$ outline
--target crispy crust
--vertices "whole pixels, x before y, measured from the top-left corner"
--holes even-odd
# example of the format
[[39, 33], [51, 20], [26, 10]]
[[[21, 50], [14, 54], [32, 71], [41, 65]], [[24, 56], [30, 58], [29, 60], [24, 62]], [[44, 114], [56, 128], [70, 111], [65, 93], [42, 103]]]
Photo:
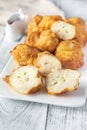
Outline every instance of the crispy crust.
[[44, 16], [37, 15], [36, 16], [32, 18], [30, 22], [28, 24], [28, 32], [27, 30], [29, 36], [33, 31], [39, 31], [39, 27], [38, 26], [41, 21], [43, 17]]
[[9, 84], [9, 75], [5, 75], [7, 76], [3, 77], [3, 80], [7, 83]]
[[61, 20], [63, 20], [61, 16], [44, 16], [42, 20], [39, 24], [39, 31], [42, 32], [42, 31], [50, 29], [52, 24], [56, 21]]
[[46, 88], [48, 93], [52, 95], [56, 96], [63, 93], [67, 92], [71, 92], [78, 89], [78, 83], [77, 85], [72, 88], [74, 89], [68, 89], [68, 87], [67, 87], [63, 90], [61, 90], [61, 91], [57, 93], [53, 92], [51, 92], [47, 89], [47, 85]]
[[20, 44], [16, 46], [11, 52], [11, 53], [13, 57], [19, 65], [24, 66], [22, 65], [26, 65], [33, 64], [34, 60], [37, 56], [39, 52], [39, 50], [33, 47], [31, 47], [27, 45], [23, 44]]
[[25, 44], [29, 45], [30, 46], [35, 47], [41, 51], [48, 51], [53, 52], [58, 44], [59, 44], [59, 41], [57, 35], [54, 33], [50, 31], [52, 30], [47, 30], [43, 31], [42, 33], [40, 33], [36, 31], [32, 32], [28, 38], [28, 35], [26, 41], [25, 39]]
[[36, 47], [41, 51], [48, 51], [53, 52], [56, 48], [56, 47], [59, 43], [59, 41], [57, 35], [49, 30], [45, 30], [47, 31], [43, 31], [40, 36], [35, 45], [35, 47]]
[[55, 54], [57, 58], [61, 61], [63, 67], [69, 69], [77, 69], [83, 66], [84, 64], [84, 56], [80, 46], [79, 46], [78, 42], [77, 42], [74, 40], [68, 40], [66, 41], [62, 41], [59, 45], [56, 50], [56, 53]]
[[31, 32], [29, 35], [29, 37], [28, 35], [25, 41], [25, 45], [26, 44], [30, 46], [35, 47], [35, 45], [38, 40], [40, 36], [40, 33], [37, 31], [33, 31], [35, 32]]

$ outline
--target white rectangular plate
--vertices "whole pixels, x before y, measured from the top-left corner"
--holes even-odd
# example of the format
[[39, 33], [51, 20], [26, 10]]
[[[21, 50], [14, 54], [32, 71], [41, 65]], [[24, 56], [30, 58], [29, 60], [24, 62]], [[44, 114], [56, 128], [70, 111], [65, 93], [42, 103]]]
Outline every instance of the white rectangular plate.
[[80, 79], [79, 86], [79, 88], [75, 91], [67, 93], [62, 94], [57, 96], [53, 96], [48, 94], [45, 89], [45, 87], [44, 87], [38, 92], [34, 94], [28, 95], [22, 95], [14, 91], [10, 88], [8, 84], [7, 84], [3, 81], [3, 77], [8, 74], [10, 74], [13, 69], [17, 68], [17, 64], [16, 63], [13, 59], [12, 56], [10, 59], [4, 69], [0, 76], [0, 97], [8, 98], [13, 99], [21, 100], [32, 101], [36, 102], [49, 104], [61, 106], [74, 107], [79, 107], [85, 104], [86, 99], [86, 95], [87, 79], [87, 53], [86, 49], [87, 51], [87, 46], [85, 46], [84, 51], [85, 56], [84, 59], [85, 57], [85, 62], [84, 66], [80, 69], [77, 71], [80, 71], [82, 75]]

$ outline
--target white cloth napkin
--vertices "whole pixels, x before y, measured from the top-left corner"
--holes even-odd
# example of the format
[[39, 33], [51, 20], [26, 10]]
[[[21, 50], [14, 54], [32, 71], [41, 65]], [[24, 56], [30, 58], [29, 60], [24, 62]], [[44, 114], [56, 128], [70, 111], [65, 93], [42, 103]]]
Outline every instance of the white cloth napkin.
[[[87, 21], [87, 0], [55, 0], [55, 1], [57, 4], [58, 2], [59, 7], [65, 12], [65, 16], [68, 17], [80, 17], [86, 21]], [[54, 0], [52, 0], [53, 2]]]

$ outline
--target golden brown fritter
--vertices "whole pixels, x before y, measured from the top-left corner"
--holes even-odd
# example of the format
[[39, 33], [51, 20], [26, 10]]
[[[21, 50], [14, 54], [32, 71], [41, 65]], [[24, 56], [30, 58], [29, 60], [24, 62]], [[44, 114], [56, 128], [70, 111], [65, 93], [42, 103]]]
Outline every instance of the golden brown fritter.
[[38, 26], [39, 26], [40, 33], [41, 32], [44, 30], [50, 29], [52, 24], [56, 21], [61, 20], [63, 20], [61, 16], [43, 16], [42, 20], [41, 21]]
[[22, 44], [20, 44], [16, 46], [11, 52], [11, 53], [13, 57], [19, 65], [24, 66], [22, 65], [27, 65], [35, 63], [34, 62], [34, 58], [35, 60], [39, 52], [38, 49], [37, 49], [33, 47], [29, 47], [28, 45]]
[[31, 32], [35, 31], [39, 31], [38, 25], [41, 21], [43, 17], [44, 16], [37, 15], [36, 16], [32, 18], [30, 22], [28, 24], [28, 28], [27, 32], [28, 30], [28, 34], [29, 36]]
[[35, 47], [36, 47], [41, 51], [48, 51], [53, 52], [56, 48], [56, 47], [59, 43], [59, 41], [57, 35], [49, 30], [46, 30], [42, 32], [40, 36], [35, 45]]
[[[42, 51], [49, 51], [51, 52], [55, 50], [55, 48], [59, 42], [58, 38], [54, 32], [53, 34], [50, 30], [51, 24], [56, 21], [61, 19], [62, 21], [62, 17], [60, 16], [43, 16], [37, 15], [33, 18], [32, 19], [28, 25], [28, 32], [27, 37], [25, 41], [25, 44], [30, 45], [28, 46], [36, 47]], [[44, 28], [45, 26], [45, 30]]]
[[29, 33], [29, 37], [28, 35], [25, 41], [25, 45], [26, 44], [30, 46], [35, 47], [35, 45], [40, 36], [40, 33], [37, 31], [32, 32], [30, 35]]
[[73, 25], [75, 25], [76, 29], [76, 34], [75, 38], [81, 45], [82, 48], [86, 43], [87, 41], [87, 34], [86, 27], [84, 21], [80, 18], [70, 18], [66, 20], [65, 21], [72, 24]]
[[46, 30], [41, 33], [39, 33], [36, 31], [31, 33], [29, 37], [27, 37], [26, 41], [25, 39], [25, 44], [29, 45], [30, 46], [38, 48], [40, 51], [48, 51], [53, 52], [58, 44], [59, 44], [59, 41], [57, 35], [54, 33], [50, 31], [52, 30]]
[[84, 56], [80, 46], [79, 47], [79, 43], [77, 41], [73, 40], [69, 40], [65, 41], [62, 41], [59, 45], [56, 50], [56, 53], [55, 54], [57, 58], [61, 61], [63, 67], [66, 68], [73, 69], [77, 69], [83, 66], [84, 64]]

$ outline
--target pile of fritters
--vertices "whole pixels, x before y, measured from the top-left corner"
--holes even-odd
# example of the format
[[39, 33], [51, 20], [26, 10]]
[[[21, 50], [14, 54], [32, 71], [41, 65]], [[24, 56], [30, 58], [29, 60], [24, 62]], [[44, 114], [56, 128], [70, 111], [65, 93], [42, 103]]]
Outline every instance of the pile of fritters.
[[60, 61], [62, 65], [62, 67], [72, 69], [77, 69], [83, 66], [84, 64], [84, 55], [82, 51], [83, 45], [84, 47], [87, 41], [87, 36], [86, 27], [84, 21], [80, 18], [70, 18], [65, 20], [60, 16], [44, 16], [36, 15], [35, 17], [31, 19], [31, 20], [28, 24], [27, 32], [27, 36], [24, 44], [17, 45], [13, 50], [11, 53], [16, 61], [18, 62], [18, 64], [22, 66], [25, 65], [33, 64], [34, 66], [34, 61], [35, 61], [38, 55], [38, 53], [44, 53], [44, 51], [48, 51], [50, 55], [55, 55]]
[[[72, 91], [78, 88], [80, 73], [75, 70], [85, 65], [84, 64], [84, 55], [82, 51], [83, 45], [84, 47], [87, 41], [87, 36], [86, 27], [84, 21], [80, 18], [70, 18], [65, 20], [60, 16], [43, 16], [37, 15], [28, 23], [27, 34], [25, 42], [21, 44], [21, 43], [16, 46], [11, 52], [12, 55], [20, 67], [14, 71], [11, 74], [4, 77], [4, 81], [5, 81], [15, 90], [20, 93], [24, 94], [33, 93], [37, 91], [39, 91], [43, 84], [43, 76], [45, 80], [46, 79], [45, 85], [48, 93], [55, 95], [59, 94], [63, 92], [67, 92]], [[62, 68], [66, 68], [67, 69], [62, 69]]]

